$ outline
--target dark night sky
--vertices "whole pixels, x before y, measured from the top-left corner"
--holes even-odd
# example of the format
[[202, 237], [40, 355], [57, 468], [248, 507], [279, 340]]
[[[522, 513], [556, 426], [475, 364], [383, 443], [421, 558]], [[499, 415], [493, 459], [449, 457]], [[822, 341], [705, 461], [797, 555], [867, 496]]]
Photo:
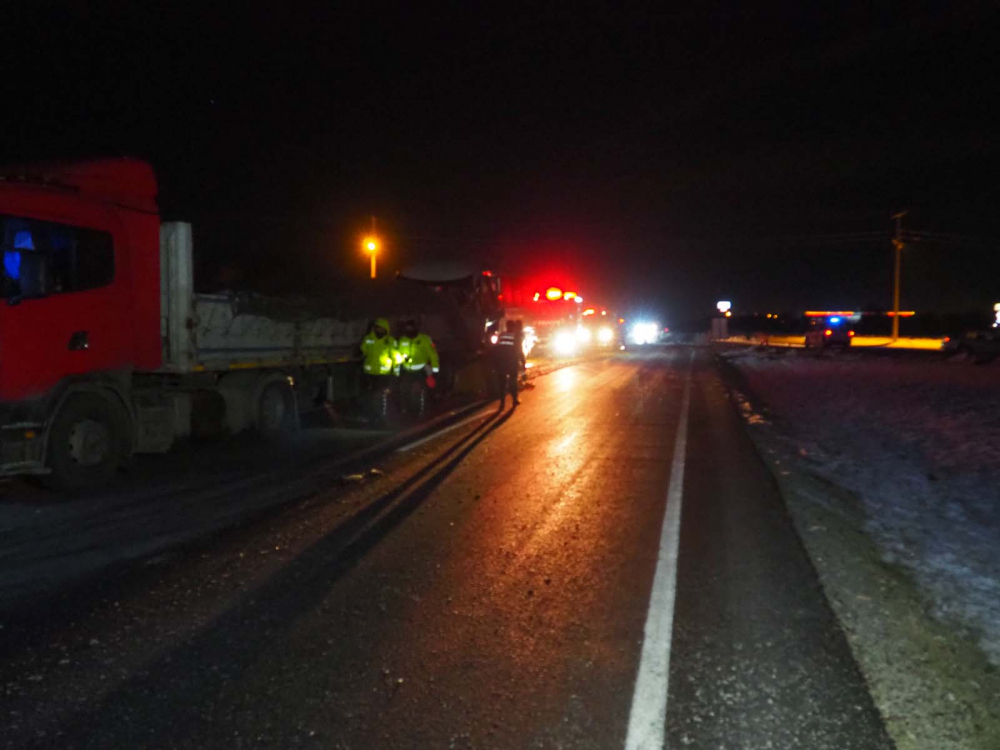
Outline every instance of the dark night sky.
[[0, 157], [5, 162], [101, 154], [145, 156], [158, 168], [164, 214], [194, 221], [198, 254], [209, 276], [222, 264], [241, 265], [249, 282], [278, 289], [307, 288], [337, 273], [361, 280], [365, 270], [354, 239], [374, 213], [391, 238], [389, 267], [434, 254], [478, 254], [520, 273], [540, 264], [568, 270], [584, 294], [681, 315], [730, 296], [742, 310], [888, 304], [891, 268], [889, 243], [830, 244], [827, 234], [890, 231], [889, 214], [906, 207], [913, 229], [954, 232], [980, 241], [908, 248], [903, 305], [919, 309], [980, 307], [1000, 298], [1000, 260], [989, 239], [1000, 193], [997, 119], [1000, 63], [992, 3], [946, 11], [946, 4], [910, 4], [906, 10], [878, 12], [866, 3], [825, 14], [802, 3], [732, 3], [689, 4], [698, 9], [670, 13], [659, 5], [575, 3], [405, 4], [390, 6], [298, 3], [263, 11], [138, 11], [128, 3], [56, 13], [54, 4], [7, 15], [1, 60], [6, 111]]

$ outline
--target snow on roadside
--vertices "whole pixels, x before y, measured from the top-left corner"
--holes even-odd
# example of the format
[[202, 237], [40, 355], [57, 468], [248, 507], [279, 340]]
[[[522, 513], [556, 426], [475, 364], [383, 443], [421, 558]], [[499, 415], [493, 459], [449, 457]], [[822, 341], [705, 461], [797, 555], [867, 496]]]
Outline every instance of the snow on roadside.
[[[794, 350], [768, 351], [744, 349], [722, 353], [741, 371], [749, 390], [766, 402], [769, 417], [780, 424], [812, 472], [855, 493], [863, 502], [866, 531], [878, 544], [885, 562], [907, 567], [930, 602], [937, 617], [973, 628], [992, 664], [1000, 666], [1000, 382], [1000, 366], [984, 366], [924, 357], [880, 357], [851, 353], [824, 357]], [[764, 420], [745, 399], [738, 405], [750, 421]]]

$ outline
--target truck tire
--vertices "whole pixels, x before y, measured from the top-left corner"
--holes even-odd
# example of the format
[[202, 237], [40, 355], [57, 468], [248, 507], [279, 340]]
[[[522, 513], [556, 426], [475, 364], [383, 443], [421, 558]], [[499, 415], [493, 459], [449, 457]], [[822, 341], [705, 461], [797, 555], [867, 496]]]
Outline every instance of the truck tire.
[[295, 401], [291, 386], [286, 381], [276, 381], [267, 385], [262, 389], [257, 406], [256, 431], [265, 438], [275, 438], [294, 430], [297, 423], [295, 411]]
[[47, 464], [52, 473], [42, 476], [43, 483], [56, 490], [72, 490], [98, 486], [110, 482], [119, 466], [128, 458], [129, 448], [127, 422], [120, 409], [106, 399], [94, 393], [83, 393], [69, 397], [55, 417], [49, 432]]

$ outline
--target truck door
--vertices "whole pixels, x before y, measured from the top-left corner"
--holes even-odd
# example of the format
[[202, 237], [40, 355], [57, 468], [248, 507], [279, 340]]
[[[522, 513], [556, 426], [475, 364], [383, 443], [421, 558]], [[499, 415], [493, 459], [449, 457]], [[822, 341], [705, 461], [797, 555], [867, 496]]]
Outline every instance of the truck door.
[[112, 214], [102, 211], [104, 227], [91, 216], [50, 221], [0, 213], [0, 238], [3, 250], [3, 302], [0, 306], [0, 401], [15, 401], [45, 394], [66, 377], [128, 369], [131, 360], [132, 324], [128, 311], [130, 302], [127, 261], [127, 255], [115, 245]]

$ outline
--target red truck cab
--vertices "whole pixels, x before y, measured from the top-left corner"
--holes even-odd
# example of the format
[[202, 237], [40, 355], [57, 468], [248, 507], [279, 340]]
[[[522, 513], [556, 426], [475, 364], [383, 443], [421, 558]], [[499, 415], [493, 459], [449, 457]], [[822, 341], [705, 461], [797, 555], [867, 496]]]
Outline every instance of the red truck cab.
[[135, 371], [159, 369], [161, 358], [159, 273], [159, 224], [154, 173], [148, 164], [128, 158], [61, 165], [40, 165], [0, 169], [0, 224], [2, 301], [0, 305], [0, 474], [58, 474], [58, 482], [71, 487], [111, 473], [132, 448], [132, 378]]

